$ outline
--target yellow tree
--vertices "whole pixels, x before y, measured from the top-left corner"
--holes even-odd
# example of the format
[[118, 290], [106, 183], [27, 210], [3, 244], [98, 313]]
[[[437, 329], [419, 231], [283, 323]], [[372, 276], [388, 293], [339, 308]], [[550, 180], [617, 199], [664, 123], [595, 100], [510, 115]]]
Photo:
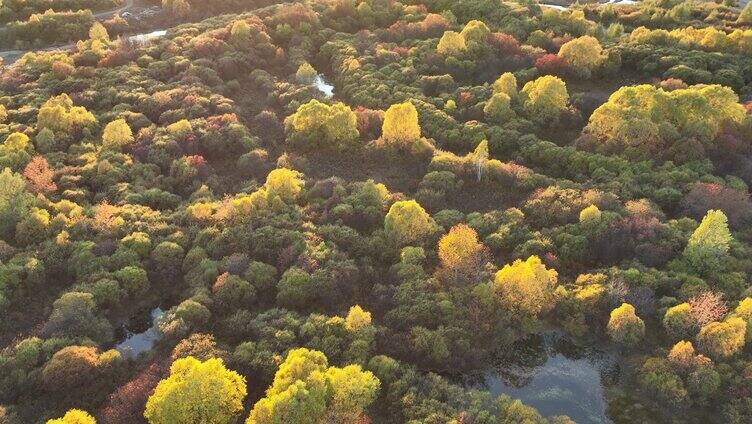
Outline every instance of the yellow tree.
[[526, 83], [521, 92], [524, 102], [524, 107], [530, 118], [542, 123], [546, 123], [550, 124], [558, 121], [560, 114], [567, 106], [569, 97], [565, 83], [559, 78], [551, 75], [547, 75]]
[[135, 140], [131, 129], [124, 119], [117, 119], [107, 124], [104, 130], [102, 138], [103, 145], [108, 148], [118, 149], [131, 143]]
[[215, 358], [202, 362], [192, 356], [175, 360], [170, 369], [170, 376], [160, 382], [147, 402], [144, 417], [152, 424], [189, 424], [196, 423], [219, 424], [230, 424], [243, 410], [243, 400], [246, 395], [246, 380], [236, 372], [226, 369], [222, 360]]
[[492, 88], [493, 88], [494, 93], [503, 93], [507, 95], [511, 98], [515, 98], [518, 93], [517, 81], [515, 76], [510, 72], [506, 72], [499, 77], [494, 83]]
[[364, 371], [357, 365], [349, 365], [343, 368], [329, 367], [326, 356], [318, 351], [301, 348], [290, 351], [275, 375], [273, 383], [266, 392], [266, 396], [255, 404], [245, 424], [271, 424], [294, 423], [298, 424], [337, 423], [346, 423], [355, 422], [362, 414], [364, 409], [375, 400], [381, 382], [370, 372]]
[[358, 139], [359, 133], [357, 126], [357, 117], [350, 107], [340, 102], [331, 106], [314, 99], [298, 107], [296, 113], [286, 120], [292, 132], [291, 142], [296, 143], [305, 148], [314, 148], [324, 147], [341, 149], [349, 146]]
[[419, 203], [413, 200], [395, 202], [390, 208], [384, 220], [385, 230], [387, 237], [398, 246], [404, 246], [421, 240], [432, 232], [435, 226], [432, 219]]
[[301, 64], [296, 72], [296, 79], [300, 82], [304, 84], [309, 84], [313, 82], [318, 73], [307, 61]]
[[359, 305], [353, 305], [350, 309], [346, 318], [345, 323], [347, 329], [351, 331], [356, 332], [361, 329], [370, 325], [371, 325], [372, 319], [371, 313], [362, 309]]
[[90, 39], [99, 41], [104, 42], [109, 42], [109, 36], [107, 31], [105, 27], [99, 22], [95, 22], [90, 29], [89, 34]]
[[438, 44], [437, 49], [438, 53], [445, 56], [457, 56], [467, 49], [465, 38], [461, 34], [454, 31], [445, 31]]
[[491, 33], [490, 29], [486, 25], [484, 22], [477, 20], [471, 20], [465, 25], [460, 34], [464, 39], [466, 43], [476, 43], [481, 44], [486, 42]]
[[46, 422], [46, 424], [96, 424], [96, 420], [89, 414], [85, 411], [77, 409], [69, 409], [63, 417], [55, 419], [51, 419]]
[[536, 317], [541, 313], [548, 311], [553, 307], [554, 291], [557, 281], [557, 272], [546, 268], [538, 256], [530, 256], [526, 261], [517, 260], [506, 265], [496, 273], [494, 281], [494, 290], [503, 306], [514, 313], [530, 317]]
[[581, 211], [579, 215], [579, 219], [580, 223], [593, 222], [600, 220], [602, 213], [599, 208], [595, 205], [591, 205]]
[[607, 329], [611, 338], [618, 343], [628, 346], [633, 346], [641, 340], [645, 332], [645, 326], [643, 320], [638, 317], [635, 312], [635, 308], [631, 305], [627, 303], [623, 303], [622, 305], [612, 311], [607, 325]]
[[230, 40], [235, 46], [242, 47], [251, 42], [251, 30], [249, 24], [244, 20], [236, 20], [232, 25], [230, 31]]
[[558, 54], [577, 74], [585, 78], [590, 77], [591, 74], [603, 61], [602, 47], [597, 39], [591, 36], [583, 36], [570, 41], [562, 45]]
[[449, 232], [441, 238], [438, 244], [438, 255], [443, 266], [447, 269], [452, 271], [456, 280], [460, 272], [471, 272], [477, 269], [480, 265], [483, 249], [483, 244], [479, 242], [476, 231], [464, 224], [458, 224], [451, 228]]
[[732, 317], [722, 322], [712, 322], [702, 327], [698, 337], [698, 341], [701, 348], [712, 357], [719, 359], [731, 357], [738, 352], [744, 347], [747, 327], [747, 323], [742, 318], [736, 317]]
[[480, 182], [482, 178], [482, 174], [487, 165], [489, 159], [488, 140], [482, 140], [478, 145], [472, 154], [476, 167], [477, 182]]
[[280, 168], [273, 170], [267, 175], [267, 179], [264, 187], [269, 194], [276, 195], [280, 197], [283, 201], [288, 202], [294, 201], [302, 190], [302, 185], [301, 174], [297, 171], [284, 168]]
[[399, 145], [407, 146], [419, 140], [421, 132], [419, 123], [417, 110], [413, 104], [409, 102], [403, 102], [405, 103], [395, 104], [389, 107], [385, 114], [382, 129], [382, 136], [385, 141]]
[[752, 23], [752, 2], [747, 2], [747, 3], [744, 8], [740, 13], [737, 19], [737, 23], [745, 23], [747, 24]]
[[707, 273], [711, 273], [721, 271], [721, 261], [727, 254], [730, 248], [730, 244], [732, 237], [728, 227], [726, 215], [720, 210], [710, 210], [706, 214], [700, 224], [689, 238], [688, 243], [684, 251], [684, 255], [692, 266], [697, 270]]

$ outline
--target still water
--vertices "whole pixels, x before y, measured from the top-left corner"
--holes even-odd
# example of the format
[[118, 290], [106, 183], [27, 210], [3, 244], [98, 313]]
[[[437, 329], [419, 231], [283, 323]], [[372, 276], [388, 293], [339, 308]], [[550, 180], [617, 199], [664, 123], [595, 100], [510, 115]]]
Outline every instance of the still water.
[[617, 353], [579, 348], [556, 333], [548, 333], [531, 337], [516, 345], [512, 350], [498, 354], [494, 366], [482, 374], [480, 387], [491, 392], [494, 397], [505, 394], [535, 408], [544, 416], [567, 415], [579, 424], [608, 424], [613, 423], [606, 414], [607, 404], [605, 393], [607, 386], [615, 384], [619, 376], [619, 359]]
[[314, 86], [321, 92], [328, 97], [333, 96], [334, 92], [334, 86], [326, 82], [321, 75], [317, 75], [314, 80]]
[[120, 352], [123, 358], [134, 359], [140, 354], [151, 350], [156, 342], [161, 339], [162, 334], [158, 328], [157, 323], [165, 312], [159, 307], [150, 310], [148, 323], [130, 323], [122, 328], [122, 340], [113, 347]]

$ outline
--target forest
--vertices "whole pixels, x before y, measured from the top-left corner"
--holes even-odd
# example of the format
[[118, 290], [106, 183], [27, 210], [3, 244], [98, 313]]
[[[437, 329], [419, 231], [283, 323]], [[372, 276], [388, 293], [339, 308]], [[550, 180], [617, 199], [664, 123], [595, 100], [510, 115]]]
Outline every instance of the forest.
[[628, 424], [745, 424], [752, 419], [752, 5], [734, 0], [587, 0], [335, 0], [0, 0], [0, 424]]

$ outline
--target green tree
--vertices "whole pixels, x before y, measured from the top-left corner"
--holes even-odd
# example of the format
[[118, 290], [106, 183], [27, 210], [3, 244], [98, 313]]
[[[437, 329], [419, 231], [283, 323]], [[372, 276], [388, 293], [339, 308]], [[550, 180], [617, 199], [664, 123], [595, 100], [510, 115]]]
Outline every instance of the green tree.
[[[724, 125], [732, 123], [740, 124], [745, 118], [744, 108], [733, 90], [719, 85], [699, 85], [667, 91], [648, 84], [622, 87], [611, 95], [606, 103], [597, 108], [590, 117], [585, 132], [597, 138], [597, 147], [608, 152], [624, 153], [629, 157], [652, 159], [656, 157], [677, 158], [683, 161], [702, 158], [706, 150], [717, 149], [714, 141]], [[700, 143], [698, 148], [685, 141], [690, 138]]]
[[403, 102], [405, 103], [395, 104], [389, 107], [385, 114], [382, 129], [382, 138], [389, 143], [405, 146], [408, 146], [419, 140], [421, 133], [417, 110], [413, 104], [409, 102]]
[[314, 80], [318, 73], [307, 61], [301, 64], [296, 72], [296, 78], [300, 83], [307, 84], [311, 84]]
[[109, 321], [96, 315], [97, 307], [92, 293], [74, 292], [69, 292], [64, 294], [53, 303], [53, 307], [48, 320], [45, 324], [44, 329], [45, 334], [52, 336], [65, 337], [87, 337], [97, 342], [105, 342], [110, 340], [112, 336], [112, 328]]
[[618, 343], [628, 346], [634, 346], [641, 340], [645, 332], [645, 326], [643, 321], [636, 315], [634, 306], [624, 302], [623, 304], [611, 312], [607, 327], [608, 332], [611, 338]]
[[15, 229], [18, 222], [27, 212], [33, 200], [33, 196], [26, 191], [26, 182], [22, 176], [11, 171], [10, 168], [5, 168], [0, 174], [0, 239], [10, 242], [12, 242], [15, 235]]
[[565, 83], [559, 78], [551, 75], [547, 75], [526, 83], [521, 91], [525, 110], [529, 117], [537, 122], [550, 124], [558, 122], [561, 112], [566, 109], [569, 97]]
[[697, 330], [697, 323], [692, 313], [691, 307], [689, 303], [684, 303], [668, 308], [663, 319], [663, 324], [666, 331], [671, 337], [675, 339], [688, 338], [694, 335]]
[[237, 373], [227, 369], [221, 359], [212, 358], [203, 362], [193, 357], [177, 359], [170, 368], [170, 376], [159, 383], [147, 401], [144, 417], [152, 424], [191, 424], [195, 423], [222, 424], [232, 423], [243, 410], [243, 400], [246, 395], [246, 386], [245, 379]]
[[96, 424], [96, 420], [90, 415], [85, 411], [77, 409], [69, 409], [63, 417], [55, 419], [51, 419], [46, 422], [46, 424]]
[[133, 143], [134, 137], [131, 129], [124, 119], [117, 119], [108, 123], [105, 128], [102, 137], [103, 145], [108, 148], [116, 149], [116, 150]]
[[240, 48], [244, 47], [251, 42], [251, 29], [249, 24], [244, 20], [236, 20], [232, 25], [230, 31], [230, 41], [236, 46]]
[[702, 221], [692, 234], [684, 251], [685, 256], [694, 269], [700, 272], [704, 272], [711, 273], [720, 271], [722, 259], [726, 257], [728, 253], [732, 239], [728, 226], [728, 221], [726, 216], [721, 210], [709, 210]]
[[384, 220], [385, 231], [388, 238], [398, 246], [404, 246], [412, 243], [419, 242], [434, 231], [435, 225], [432, 219], [419, 203], [413, 200], [395, 202], [390, 208]]
[[518, 260], [505, 266], [495, 274], [493, 286], [495, 292], [503, 306], [508, 310], [523, 317], [530, 317], [535, 318], [540, 314], [549, 310], [553, 307], [554, 291], [557, 281], [557, 272], [552, 269], [547, 269], [538, 256], [530, 256], [526, 261]]
[[511, 107], [511, 99], [509, 95], [500, 92], [492, 95], [492, 96], [486, 104], [484, 108], [484, 113], [488, 121], [492, 123], [502, 124], [510, 120], [515, 115]]
[[583, 36], [565, 43], [560, 49], [558, 55], [579, 75], [588, 79], [591, 74], [603, 61], [602, 47], [597, 39], [591, 36]]

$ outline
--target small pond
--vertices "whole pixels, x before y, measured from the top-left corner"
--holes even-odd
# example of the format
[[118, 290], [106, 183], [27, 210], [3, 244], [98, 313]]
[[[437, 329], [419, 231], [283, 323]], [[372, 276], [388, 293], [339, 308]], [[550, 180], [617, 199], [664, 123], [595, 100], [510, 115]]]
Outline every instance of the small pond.
[[328, 83], [321, 75], [317, 75], [314, 80], [314, 86], [321, 92], [328, 97], [333, 96], [334, 92], [334, 86]]
[[594, 424], [613, 423], [606, 415], [607, 403], [605, 393], [607, 386], [615, 384], [619, 376], [619, 359], [617, 353], [584, 349], [576, 346], [556, 333], [547, 333], [539, 336], [533, 336], [518, 344], [512, 350], [497, 355], [494, 366], [479, 377], [480, 383], [476, 386], [489, 391], [494, 396], [505, 394], [535, 408], [544, 416], [567, 415], [579, 424]]
[[157, 326], [158, 320], [164, 315], [164, 311], [159, 307], [153, 309], [149, 312], [148, 319], [130, 321], [121, 327], [118, 332], [118, 340], [122, 340], [113, 347], [120, 352], [123, 358], [130, 359], [135, 359], [140, 354], [151, 350], [156, 342], [161, 339], [162, 335]]
[[157, 30], [149, 33], [139, 34], [131, 36], [127, 36], [128, 40], [133, 41], [140, 44], [144, 44], [149, 41], [153, 39], [162, 37], [166, 34], [166, 30]]

